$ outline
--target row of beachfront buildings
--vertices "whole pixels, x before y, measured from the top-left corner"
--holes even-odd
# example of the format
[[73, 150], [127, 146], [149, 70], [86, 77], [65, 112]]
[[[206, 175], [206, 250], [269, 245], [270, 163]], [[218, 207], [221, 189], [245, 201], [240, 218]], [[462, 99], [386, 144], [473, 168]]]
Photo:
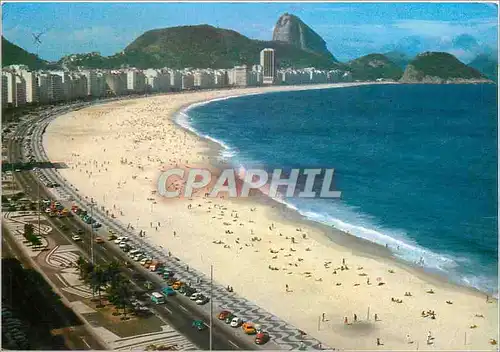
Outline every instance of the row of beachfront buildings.
[[92, 69], [48, 71], [31, 71], [24, 65], [12, 65], [2, 69], [2, 108], [11, 107], [18, 107], [26, 104], [39, 103], [44, 104], [96, 97], [116, 96], [132, 94], [140, 94], [199, 89], [211, 89], [227, 87], [241, 87], [280, 84], [310, 84], [331, 83], [350, 80], [350, 73], [339, 70], [332, 70], [328, 71], [311, 68], [301, 69], [276, 69], [273, 49], [265, 49], [261, 52], [259, 65], [250, 66], [237, 66], [231, 69], [192, 69], [188, 68], [180, 70], [167, 68], [157, 69], [141, 69], [130, 68], [114, 70]]

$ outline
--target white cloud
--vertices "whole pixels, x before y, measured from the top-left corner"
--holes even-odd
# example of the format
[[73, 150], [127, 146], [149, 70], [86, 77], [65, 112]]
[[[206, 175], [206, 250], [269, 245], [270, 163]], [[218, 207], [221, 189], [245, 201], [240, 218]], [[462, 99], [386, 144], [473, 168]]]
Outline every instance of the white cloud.
[[404, 30], [410, 35], [414, 35], [434, 37], [452, 37], [464, 33], [475, 35], [483, 31], [498, 27], [495, 19], [483, 19], [481, 20], [472, 20], [456, 22], [446, 21], [416, 20], [399, 20], [393, 23], [392, 26], [399, 29]]

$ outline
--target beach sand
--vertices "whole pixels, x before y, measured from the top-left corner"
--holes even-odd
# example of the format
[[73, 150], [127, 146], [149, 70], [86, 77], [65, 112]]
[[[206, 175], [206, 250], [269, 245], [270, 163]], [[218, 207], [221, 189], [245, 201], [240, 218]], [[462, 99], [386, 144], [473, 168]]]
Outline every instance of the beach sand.
[[[217, 164], [214, 148], [208, 142], [182, 129], [172, 121], [172, 115], [182, 107], [193, 103], [217, 98], [270, 91], [304, 89], [304, 87], [270, 87], [171, 94], [110, 103], [79, 110], [57, 118], [46, 129], [43, 144], [51, 161], [65, 162], [69, 168], [59, 170], [60, 174], [78, 189], [80, 194], [91, 197], [125, 224], [146, 232], [146, 240], [166, 248], [190, 266], [208, 274], [213, 263], [215, 280], [225, 286], [230, 285], [241, 295], [332, 347], [348, 349], [413, 350], [495, 350], [489, 339], [498, 340], [498, 300], [486, 301], [486, 295], [469, 289], [453, 285], [392, 259], [385, 248], [368, 244], [330, 228], [305, 221], [278, 203], [258, 201], [251, 199], [163, 199], [154, 193], [161, 168], [167, 165]], [[422, 311], [435, 311], [435, 319], [421, 316]], [[326, 233], [340, 240], [334, 243], [326, 237]], [[429, 330], [434, 338], [428, 345], [427, 337]], [[340, 270], [344, 259], [349, 270]], [[402, 303], [393, 302], [391, 298], [400, 299]], [[383, 345], [377, 346], [377, 337]], [[353, 322], [356, 313], [358, 322]]]

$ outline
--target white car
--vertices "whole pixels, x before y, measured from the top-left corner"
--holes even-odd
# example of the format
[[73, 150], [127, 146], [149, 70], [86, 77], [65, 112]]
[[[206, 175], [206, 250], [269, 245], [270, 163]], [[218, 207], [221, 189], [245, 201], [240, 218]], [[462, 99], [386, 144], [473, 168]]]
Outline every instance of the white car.
[[115, 239], [114, 242], [116, 244], [120, 244], [121, 242], [125, 242], [126, 237], [119, 237]]
[[125, 242], [119, 242], [119, 246], [120, 248], [124, 248], [128, 246], [129, 245]]
[[190, 297], [190, 301], [191, 300], [195, 301], [198, 300], [199, 297], [202, 296], [202, 293], [198, 292], [193, 293]]
[[133, 257], [134, 261], [140, 261], [143, 257], [144, 259], [144, 255], [141, 253], [137, 254], [134, 258]]
[[243, 323], [242, 319], [238, 317], [234, 317], [231, 321], [230, 326], [233, 327], [238, 327]]
[[72, 238], [73, 241], [80, 241], [82, 240], [80, 236], [76, 235], [73, 235]]

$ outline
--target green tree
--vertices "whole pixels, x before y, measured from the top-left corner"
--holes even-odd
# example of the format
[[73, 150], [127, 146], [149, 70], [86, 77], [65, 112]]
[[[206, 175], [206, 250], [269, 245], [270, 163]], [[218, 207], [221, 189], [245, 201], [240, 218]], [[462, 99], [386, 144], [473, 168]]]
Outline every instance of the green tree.
[[117, 279], [113, 282], [111, 284], [108, 288], [109, 299], [118, 309], [122, 308], [124, 317], [123, 319], [127, 319], [126, 314], [127, 316], [127, 309], [130, 305], [130, 298], [132, 294], [132, 290], [130, 286], [130, 282], [121, 274], [117, 275]]
[[106, 283], [110, 283], [111, 284], [116, 283], [117, 280], [119, 280], [120, 273], [121, 267], [120, 263], [116, 261], [112, 261], [104, 267], [104, 274], [106, 278]]
[[29, 241], [29, 239], [34, 233], [34, 228], [33, 224], [29, 223], [28, 223], [24, 225], [24, 231], [23, 236], [24, 234], [25, 239]]
[[93, 293], [97, 292], [98, 294], [99, 299], [99, 303], [98, 307], [102, 307], [102, 298], [101, 291], [102, 293], [102, 288], [106, 283], [106, 275], [105, 271], [103, 267], [99, 265], [95, 265], [97, 266], [94, 266], [92, 271], [90, 274], [90, 285], [93, 291]]

